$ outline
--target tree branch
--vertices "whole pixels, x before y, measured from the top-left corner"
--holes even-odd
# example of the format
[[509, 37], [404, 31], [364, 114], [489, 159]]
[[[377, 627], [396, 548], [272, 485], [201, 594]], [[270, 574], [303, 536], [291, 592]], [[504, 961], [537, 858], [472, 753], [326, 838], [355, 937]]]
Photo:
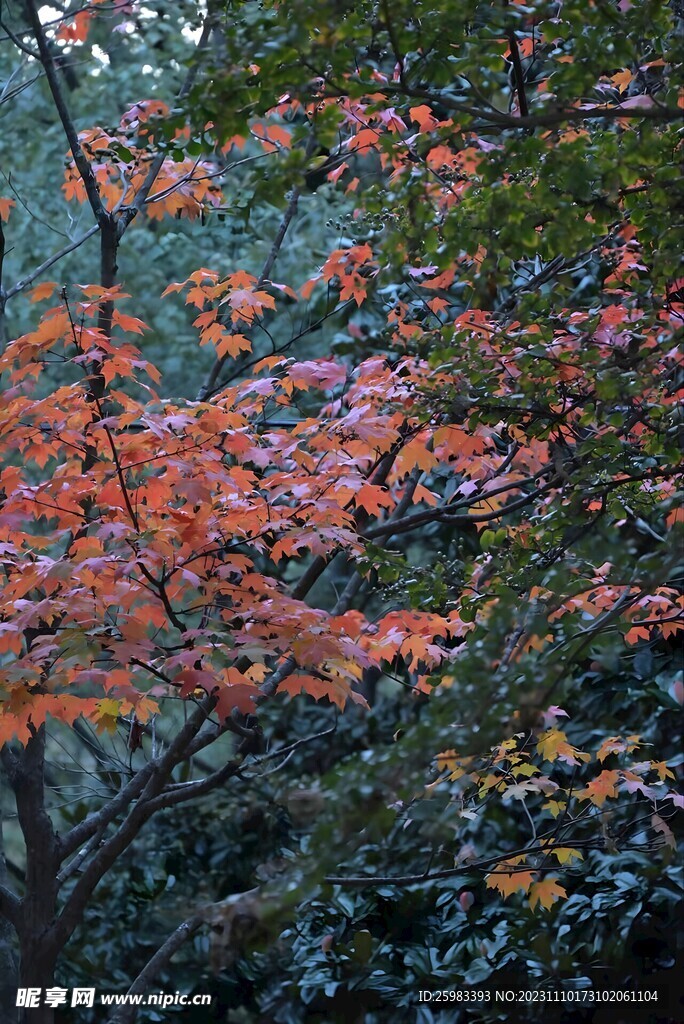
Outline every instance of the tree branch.
[[238, 774], [242, 766], [242, 759], [235, 761], [229, 761], [221, 768], [202, 779], [179, 784], [173, 788], [165, 791], [149, 802], [149, 807], [153, 813], [204, 795], [211, 792], [230, 778]]
[[[26, 852], [26, 871], [25, 894], [14, 914], [14, 924], [19, 935], [22, 952], [22, 978], [28, 977], [35, 966], [32, 960], [51, 963], [50, 952], [43, 945], [43, 939], [53, 918], [58, 888], [56, 878], [59, 857], [58, 838], [45, 804], [45, 726], [41, 725], [33, 733], [24, 747], [15, 757], [15, 768], [8, 773], [15, 796], [18, 817]], [[13, 912], [11, 903], [8, 909]]]
[[528, 118], [529, 112], [525, 87], [525, 78], [522, 66], [519, 47], [514, 29], [511, 28], [507, 34], [510, 50], [513, 69], [515, 80], [515, 85], [518, 98], [518, 105], [521, 117]]
[[[451, 509], [448, 505], [415, 514], [397, 522], [388, 521], [364, 532], [363, 536], [367, 539], [372, 539], [392, 533], [403, 533], [435, 521], [442, 521], [457, 525], [466, 525], [481, 522], [488, 522], [514, 512], [547, 493], [558, 485], [560, 478], [555, 476], [551, 481], [505, 506], [487, 513], [455, 515], [457, 509], [467, 507], [466, 503], [460, 503]], [[473, 495], [469, 504], [479, 504], [495, 493], [518, 487], [526, 481], [516, 481], [515, 483], [492, 491]]]
[[[156, 155], [151, 163], [144, 181], [131, 205], [122, 208], [117, 225], [117, 238], [120, 240], [128, 226], [141, 210], [145, 204], [166, 158], [166, 153], [162, 151]], [[212, 16], [208, 13], [204, 21], [201, 35], [197, 45], [197, 53], [203, 52], [209, 41], [214, 26]], [[195, 82], [199, 66], [195, 63], [190, 69], [186, 78], [177, 96], [179, 102], [186, 98]]]
[[200, 730], [215, 705], [214, 698], [207, 698], [197, 708], [168, 747], [167, 751], [148, 765], [147, 781], [139, 797], [113, 835], [101, 845], [83, 871], [56, 921], [50, 929], [48, 940], [54, 950], [61, 950], [79, 923], [90, 896], [101, 879], [135, 838], [144, 824], [157, 811], [153, 801], [162, 791], [176, 765], [184, 759], [187, 747]]
[[[378, 876], [351, 876], [329, 875], [324, 877], [325, 884], [359, 887], [370, 887], [378, 885], [394, 885], [402, 887], [418, 884], [426, 884], [443, 879], [466, 875], [479, 870], [487, 870], [516, 857], [531, 856], [548, 853], [548, 848], [537, 845], [503, 853], [492, 857], [465, 863], [456, 867], [432, 872], [426, 871], [418, 874]], [[517, 866], [506, 867], [506, 874], [525, 871], [539, 871], [539, 867], [532, 867], [528, 864], [521, 864]], [[573, 840], [574, 847], [594, 848], [594, 844]]]
[[60, 846], [60, 852], [62, 860], [71, 854], [94, 835], [115, 820], [122, 811], [136, 800], [143, 791], [155, 769], [155, 762], [151, 761], [137, 772], [126, 786], [100, 810], [89, 815], [81, 822], [73, 827], [70, 831], [61, 837]]
[[[182, 922], [153, 955], [132, 983], [127, 992], [129, 996], [145, 993], [161, 972], [167, 965], [177, 951], [204, 923], [204, 918], [198, 914]], [[109, 1020], [108, 1024], [130, 1024], [134, 1021], [139, 1008], [131, 1003], [117, 1010]]]
[[[282, 219], [268, 255], [263, 266], [255, 288], [260, 288], [268, 278], [276, 261], [288, 229], [296, 214], [301, 190], [295, 186], [291, 192], [289, 202]], [[225, 355], [216, 359], [197, 395], [197, 401], [205, 401], [216, 391], [216, 384], [222, 368], [229, 356]], [[307, 141], [306, 156], [309, 157], [315, 145], [315, 137], [312, 131]]]
[[[537, 114], [525, 116], [516, 116], [494, 109], [483, 109], [453, 98], [447, 94], [417, 87], [391, 83], [383, 83], [383, 90], [389, 94], [420, 99], [438, 104], [451, 111], [468, 115], [477, 121], [480, 129], [497, 127], [501, 128], [534, 129], [540, 127], [558, 127], [565, 123], [580, 123], [590, 120], [616, 120], [622, 118], [633, 119], [638, 118], [655, 121], [672, 122], [681, 120], [681, 110], [659, 104], [647, 105], [638, 105], [631, 107], [594, 105], [586, 107], [550, 108]], [[377, 90], [377, 84], [370, 81], [363, 83], [371, 90]], [[342, 90], [333, 89], [333, 95], [341, 94]]]
[[109, 220], [109, 215], [102, 202], [93, 170], [79, 142], [77, 133], [70, 115], [60, 86], [54, 61], [36, 7], [35, 0], [26, 0], [26, 7], [37, 44], [41, 63], [44, 69], [50, 90], [76, 166], [85, 188], [88, 200], [98, 225], [102, 226]]
[[40, 54], [22, 41], [20, 37], [14, 33], [4, 21], [0, 18], [0, 28], [5, 32], [7, 36], [15, 45], [20, 50], [27, 55], [35, 59], [40, 61]]
[[79, 238], [65, 246], [52, 256], [47, 259], [28, 275], [18, 281], [6, 292], [5, 301], [7, 301], [15, 295], [19, 293], [29, 286], [33, 281], [65, 256], [79, 247], [88, 239], [99, 231], [99, 224], [93, 226]]
[[16, 927], [19, 919], [21, 904], [19, 898], [6, 885], [0, 885], [0, 914], [6, 918]]

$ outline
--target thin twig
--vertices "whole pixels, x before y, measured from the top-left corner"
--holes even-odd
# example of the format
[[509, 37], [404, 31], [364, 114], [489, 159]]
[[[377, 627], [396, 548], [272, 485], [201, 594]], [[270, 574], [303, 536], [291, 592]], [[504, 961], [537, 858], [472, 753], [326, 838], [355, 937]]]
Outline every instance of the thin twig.
[[46, 260], [25, 277], [16, 282], [14, 286], [7, 291], [6, 296], [6, 301], [26, 288], [37, 278], [66, 255], [78, 248], [88, 239], [99, 231], [99, 224], [95, 224], [82, 236], [61, 249]]

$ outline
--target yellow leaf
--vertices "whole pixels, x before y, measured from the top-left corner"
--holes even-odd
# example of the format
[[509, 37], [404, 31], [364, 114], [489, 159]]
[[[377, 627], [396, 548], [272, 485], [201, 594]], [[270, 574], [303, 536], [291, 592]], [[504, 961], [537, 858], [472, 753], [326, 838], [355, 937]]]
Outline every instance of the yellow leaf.
[[517, 867], [525, 858], [522, 856], [501, 862], [497, 869], [486, 876], [486, 884], [488, 888], [497, 889], [505, 898], [519, 890], [527, 893], [533, 883], [536, 872], [522, 869]]
[[555, 800], [550, 800], [543, 804], [542, 809], [547, 810], [551, 813], [554, 818], [557, 818], [558, 816], [564, 808], [564, 805]]
[[497, 748], [492, 748], [496, 750], [495, 761], [497, 761], [508, 758], [511, 751], [515, 750], [518, 744], [517, 738], [513, 737], [502, 742]]
[[459, 762], [459, 756], [455, 750], [449, 749], [436, 755], [436, 766], [439, 771], [452, 770], [456, 767]]
[[611, 76], [611, 81], [615, 87], [617, 87], [620, 93], [623, 93], [634, 77], [632, 73], [629, 69], [625, 69]]
[[591, 760], [590, 755], [580, 751], [570, 745], [567, 741], [566, 734], [561, 730], [551, 728], [540, 736], [537, 746], [537, 751], [546, 760], [552, 762], [558, 759], [570, 764], [577, 765], [582, 761], [586, 763]]
[[540, 882], [534, 882], [531, 886], [529, 896], [529, 904], [533, 911], [539, 902], [547, 910], [551, 908], [557, 899], [567, 897], [566, 890], [561, 886], [557, 884], [557, 878], [552, 876], [548, 876]]
[[578, 849], [559, 847], [552, 850], [552, 852], [556, 857], [560, 864], [565, 864], [570, 862], [574, 859], [583, 860], [583, 855]]
[[506, 783], [499, 775], [489, 774], [481, 783], [478, 794], [481, 798], [492, 788], [499, 792], [506, 788]]
[[674, 774], [667, 766], [666, 762], [660, 761], [662, 762], [651, 762], [650, 766], [651, 770], [656, 771], [661, 782], [668, 778], [675, 778]]
[[97, 702], [97, 711], [93, 717], [96, 723], [96, 729], [99, 734], [105, 731], [113, 734], [116, 730], [117, 720], [120, 710], [120, 702], [109, 698], [103, 698]]

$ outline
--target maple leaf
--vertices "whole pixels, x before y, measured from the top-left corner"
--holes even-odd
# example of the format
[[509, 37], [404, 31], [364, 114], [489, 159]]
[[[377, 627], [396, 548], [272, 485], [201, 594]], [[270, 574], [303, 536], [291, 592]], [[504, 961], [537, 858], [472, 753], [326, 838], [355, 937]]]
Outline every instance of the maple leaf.
[[418, 468], [425, 472], [429, 472], [437, 465], [439, 461], [435, 453], [428, 448], [424, 438], [417, 438], [408, 443], [402, 450], [399, 457], [399, 468], [403, 471], [407, 471], [414, 468]]
[[113, 322], [124, 331], [138, 334], [142, 334], [145, 330], [149, 330], [148, 326], [139, 318], [123, 314], [115, 308], [112, 314]]
[[275, 298], [263, 291], [254, 291], [244, 288], [240, 288], [231, 292], [223, 301], [228, 303], [233, 310], [233, 318], [236, 322], [240, 318], [250, 321], [261, 312], [263, 308], [275, 309]]
[[97, 701], [97, 708], [95, 713], [92, 718], [96, 725], [96, 730], [98, 733], [107, 732], [111, 734], [116, 732], [118, 717], [120, 713], [120, 702], [109, 698], [104, 698]]
[[547, 800], [543, 805], [543, 809], [549, 811], [554, 818], [557, 818], [564, 809], [565, 805], [555, 800]]
[[502, 800], [505, 802], [515, 799], [525, 801], [526, 797], [531, 793], [538, 793], [538, 789], [533, 780], [528, 780], [511, 785], [503, 792]]
[[403, 119], [397, 113], [394, 107], [389, 107], [378, 113], [379, 118], [391, 131], [396, 132], [406, 131], [406, 125]]
[[[518, 865], [523, 864], [525, 860], [524, 856], [520, 856], [500, 862], [496, 870], [489, 873], [486, 877], [486, 887], [498, 890], [505, 899], [520, 889], [524, 894], [528, 892], [536, 876], [536, 871], [518, 868]], [[509, 872], [505, 868], [510, 868]]]
[[608, 737], [601, 745], [596, 755], [598, 760], [602, 762], [611, 754], [616, 754], [626, 752], [631, 752], [639, 746], [639, 742], [640, 736], [630, 736], [625, 739], [621, 737]]
[[428, 105], [424, 104], [409, 108], [409, 110], [412, 119], [418, 124], [421, 131], [430, 131], [435, 127], [438, 122], [431, 109]]
[[674, 779], [676, 774], [667, 766], [666, 762], [662, 761], [656, 762], [652, 760], [649, 764], [650, 769], [656, 772], [661, 782], [663, 782], [668, 778]]
[[253, 275], [243, 270], [238, 270], [226, 278], [226, 282], [231, 289], [247, 289], [251, 291], [257, 283], [257, 278]]
[[0, 197], [0, 221], [7, 221], [9, 217], [11, 209], [15, 206], [15, 200]]
[[51, 296], [58, 287], [57, 282], [43, 282], [31, 290], [31, 303], [35, 303]]
[[591, 760], [591, 756], [574, 748], [568, 743], [566, 733], [553, 727], [541, 735], [537, 744], [537, 750], [545, 760], [552, 762], [559, 759], [569, 764], [576, 765], [582, 762], [587, 762]]
[[655, 812], [651, 818], [651, 825], [655, 832], [659, 833], [663, 838], [663, 844], [674, 850], [677, 846], [676, 840], [672, 831], [665, 821]]
[[394, 503], [392, 498], [386, 489], [381, 486], [365, 482], [356, 494], [356, 505], [361, 507], [367, 512], [372, 515], [378, 515], [385, 509], [391, 508]]
[[251, 351], [251, 343], [250, 339], [239, 333], [234, 333], [222, 329], [219, 337], [215, 344], [217, 356], [223, 358], [228, 355], [234, 358], [241, 352], [247, 352]]
[[615, 798], [617, 795], [617, 787], [620, 777], [620, 773], [615, 770], [604, 770], [582, 790], [577, 794], [580, 799], [587, 799], [600, 808], [607, 798]]
[[63, 24], [58, 28], [57, 35], [58, 39], [71, 43], [75, 42], [80, 43], [84, 42], [88, 37], [90, 21], [93, 16], [93, 12], [89, 11], [80, 11], [73, 16], [73, 20], [71, 24]]
[[550, 875], [537, 882], [533, 882], [529, 890], [529, 904], [532, 911], [539, 904], [548, 911], [558, 899], [567, 898], [567, 892], [558, 882], [558, 878]]
[[447, 771], [451, 773], [453, 778], [457, 778], [464, 773], [461, 768], [462, 758], [455, 750], [448, 750], [436, 755], [435, 761], [438, 772]]
[[658, 791], [653, 787], [646, 785], [643, 779], [636, 773], [629, 771], [622, 771], [621, 774], [623, 782], [623, 787], [626, 791], [631, 793], [636, 792], [640, 792], [649, 799], [657, 799]]
[[300, 362], [292, 364], [287, 371], [288, 378], [298, 387], [315, 387], [323, 389], [331, 389], [337, 386], [344, 384], [347, 378], [347, 368], [340, 363], [322, 359], [305, 362]]
[[580, 851], [573, 848], [565, 847], [555, 847], [555, 845], [551, 851], [560, 864], [565, 864], [570, 863], [574, 860], [584, 860], [583, 854]]

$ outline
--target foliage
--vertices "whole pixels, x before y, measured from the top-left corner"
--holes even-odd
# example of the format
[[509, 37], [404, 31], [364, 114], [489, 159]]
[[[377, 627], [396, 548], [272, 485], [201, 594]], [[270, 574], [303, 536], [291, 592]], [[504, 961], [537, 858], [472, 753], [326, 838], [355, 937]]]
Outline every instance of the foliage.
[[[241, 996], [245, 1019], [389, 1019], [402, 1007], [421, 1021], [452, 1019], [416, 1002], [416, 990], [438, 986], [624, 988], [673, 966], [667, 933], [674, 894], [675, 718], [684, 696], [676, 642], [682, 621], [679, 461], [681, 445], [682, 211], [674, 196], [683, 94], [677, 80], [676, 9], [658, 4], [433, 4], [186, 4], [70, 3], [54, 22], [30, 0], [3, 31], [23, 62], [2, 95], [18, 109], [45, 86], [69, 146], [59, 201], [50, 175], [48, 211], [85, 209], [90, 226], [8, 286], [2, 261], [23, 214], [9, 191], [0, 201], [0, 312], [26, 290], [42, 314], [9, 339], [2, 357], [0, 741], [24, 842], [25, 888], [0, 890], [0, 908], [18, 932], [24, 981], [49, 982], [56, 967], [81, 977], [106, 968], [111, 920], [141, 973], [173, 921], [190, 914], [185, 962], [206, 964], [226, 1002]], [[121, 68], [156, 69], [151, 94], [115, 109], [111, 91], [78, 135], [66, 98], [66, 71], [82, 54], [100, 62], [88, 80], [117, 83]], [[44, 809], [45, 751], [76, 740], [84, 740], [93, 787], [72, 810]], [[152, 361], [188, 313], [199, 346], [163, 375]], [[63, 283], [41, 278], [98, 241], [100, 268]], [[149, 902], [149, 941], [127, 932], [123, 906]], [[170, 256], [152, 297], [146, 243]], [[188, 803], [202, 815], [209, 838], [203, 848], [184, 819]], [[212, 851], [201, 900], [192, 882], [206, 849]], [[131, 240], [141, 272], [117, 276]], [[477, 1019], [503, 1020], [501, 1006], [479, 1006]], [[227, 840], [219, 821], [252, 822]], [[191, 253], [170, 254], [177, 238], [192, 239]], [[148, 845], [159, 851], [154, 867], [139, 867]], [[223, 935], [207, 948], [206, 923]]]

